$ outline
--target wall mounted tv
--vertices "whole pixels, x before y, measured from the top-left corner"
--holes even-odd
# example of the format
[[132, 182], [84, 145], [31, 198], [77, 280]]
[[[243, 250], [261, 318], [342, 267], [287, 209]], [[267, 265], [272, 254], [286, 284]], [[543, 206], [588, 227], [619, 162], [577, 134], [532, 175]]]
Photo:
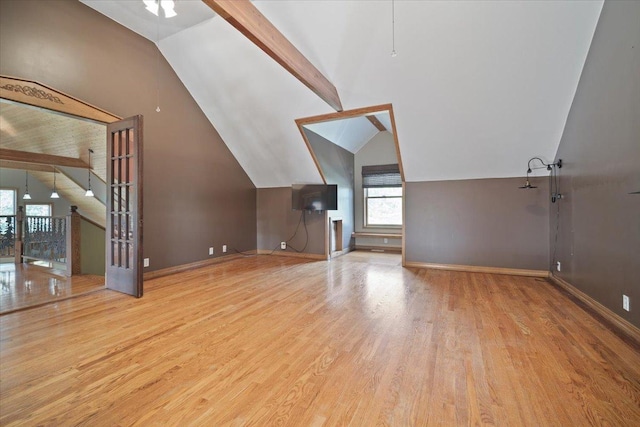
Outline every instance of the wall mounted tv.
[[296, 184], [292, 185], [292, 210], [320, 211], [331, 210], [337, 210], [337, 185]]

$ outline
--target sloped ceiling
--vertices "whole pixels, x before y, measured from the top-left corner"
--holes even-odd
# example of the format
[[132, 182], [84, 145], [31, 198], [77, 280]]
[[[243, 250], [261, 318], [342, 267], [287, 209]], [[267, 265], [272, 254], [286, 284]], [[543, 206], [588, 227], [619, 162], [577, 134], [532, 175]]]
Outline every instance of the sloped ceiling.
[[[406, 181], [422, 181], [522, 176], [529, 158], [536, 155], [549, 160], [555, 155], [602, 6], [602, 1], [476, 2], [395, 1], [395, 48], [399, 55], [392, 59], [391, 2], [381, 1], [254, 1], [253, 3], [337, 88], [345, 110], [392, 102]], [[331, 108], [217, 15], [161, 39], [160, 49], [257, 187], [274, 187], [321, 180], [293, 120], [299, 118], [332, 112]], [[82, 1], [126, 26], [123, 2], [103, 1]], [[176, 1], [177, 13], [187, 2]]]
[[92, 170], [99, 179], [106, 182], [106, 126], [89, 121], [30, 107], [15, 103], [0, 101], [0, 148], [81, 159], [84, 163], [89, 164], [89, 148], [93, 149], [91, 164]]
[[215, 12], [200, 0], [178, 0], [177, 11], [178, 15], [169, 19], [164, 19], [162, 9], [159, 17], [147, 11], [143, 0], [121, 0], [117, 1], [89, 0], [80, 0], [84, 3], [117, 21], [128, 28], [150, 40], [156, 42], [178, 32], [212, 18], [216, 16]]
[[[93, 189], [96, 190], [96, 197], [85, 197], [88, 172], [84, 169], [55, 166], [56, 174], [56, 189], [62, 198], [77, 206], [82, 215], [104, 227], [106, 219], [105, 197], [106, 163], [106, 126], [89, 121], [75, 118], [65, 115], [2, 100], [0, 104], [0, 149], [5, 149], [75, 158], [89, 164], [89, 148], [94, 150], [91, 161]], [[53, 175], [54, 165], [16, 162], [1, 160], [0, 167], [13, 169], [28, 170], [30, 175], [50, 189], [54, 188]]]
[[[303, 126], [306, 128], [354, 154], [360, 150], [368, 141], [376, 135], [379, 131], [364, 115], [359, 117], [355, 117], [323, 122], [315, 123]], [[382, 124], [389, 123], [389, 127], [386, 129], [391, 129], [390, 121], [388, 113], [375, 115]]]

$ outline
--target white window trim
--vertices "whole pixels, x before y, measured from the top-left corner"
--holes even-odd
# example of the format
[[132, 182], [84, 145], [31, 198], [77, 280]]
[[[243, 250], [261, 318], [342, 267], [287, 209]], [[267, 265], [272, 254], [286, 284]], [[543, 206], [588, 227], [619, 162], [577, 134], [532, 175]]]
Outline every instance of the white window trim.
[[14, 213], [9, 215], [15, 215], [17, 214], [18, 204], [18, 188], [10, 187], [0, 187], [0, 190], [14, 191], [14, 201], [13, 205], [14, 207]]
[[[364, 188], [363, 195], [363, 213], [364, 211], [363, 226], [366, 228], [372, 228], [381, 229], [385, 228], [390, 229], [401, 229], [403, 226], [403, 224], [368, 224], [368, 198], [377, 199], [383, 198], [394, 199], [400, 199], [403, 204], [403, 195], [397, 196], [378, 196], [368, 197], [368, 188]], [[404, 219], [402, 217], [401, 221]]]
[[28, 202], [30, 203], [24, 203], [24, 211], [26, 216], [27, 214], [27, 206], [32, 205], [38, 205], [36, 206], [44, 205], [48, 205], [50, 208], [50, 214], [49, 216], [53, 217], [54, 215], [54, 207], [53, 203], [39, 202], [32, 202], [34, 203]]

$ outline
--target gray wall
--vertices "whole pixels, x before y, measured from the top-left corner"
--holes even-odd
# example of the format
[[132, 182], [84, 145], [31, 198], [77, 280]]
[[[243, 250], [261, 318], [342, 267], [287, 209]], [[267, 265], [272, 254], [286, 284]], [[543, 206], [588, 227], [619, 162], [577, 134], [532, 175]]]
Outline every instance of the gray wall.
[[548, 270], [549, 199], [548, 194], [548, 179], [541, 177], [530, 180], [538, 189], [524, 190], [517, 188], [525, 183], [523, 178], [489, 179], [431, 182], [407, 182], [405, 189], [405, 257], [407, 262], [437, 263], [521, 269]]
[[354, 155], [347, 150], [337, 145], [317, 134], [305, 128], [304, 131], [324, 174], [327, 184], [338, 184], [338, 209], [328, 212], [330, 218], [342, 218], [343, 234], [342, 232], [343, 249], [353, 246], [351, 242], [354, 229]]
[[0, 168], [0, 186], [3, 188], [13, 188], [18, 190], [17, 199], [17, 206], [23, 206], [27, 203], [46, 204], [52, 204], [52, 212], [53, 216], [64, 216], [70, 213], [70, 204], [67, 200], [62, 198], [56, 199], [50, 199], [51, 190], [32, 175], [29, 175], [29, 192], [32, 198], [31, 200], [22, 200], [25, 190], [25, 171], [23, 170]]
[[[13, 1], [1, 0], [0, 5], [0, 73], [39, 81], [124, 118], [141, 113], [144, 117], [144, 256], [150, 258], [152, 270], [179, 265], [208, 258], [208, 247], [215, 246], [215, 256], [220, 255], [223, 243], [241, 250], [255, 249], [256, 245], [256, 192], [255, 187], [176, 75], [161, 55], [158, 69], [156, 45], [75, 0], [53, 1]], [[161, 112], [156, 114], [156, 77], [159, 72]]]
[[[295, 232], [300, 220], [302, 211], [292, 210], [291, 195], [291, 187], [282, 187], [278, 188], [262, 188], [257, 190], [257, 241], [258, 249], [280, 251], [280, 242], [288, 240]], [[324, 213], [304, 213], [308, 234], [308, 244], [304, 253], [315, 254], [325, 254], [325, 214]], [[304, 222], [299, 225], [297, 235], [289, 243], [299, 251], [304, 247], [306, 238]], [[289, 248], [289, 252], [295, 252]]]
[[102, 228], [82, 218], [80, 231], [81, 235], [80, 249], [81, 253], [81, 270], [82, 274], [88, 274], [105, 276], [105, 230]]
[[[640, 191], [640, 2], [606, 1], [601, 14], [556, 157], [563, 160], [561, 191], [566, 197], [560, 204], [560, 221], [556, 259], [562, 263], [562, 271], [554, 273], [636, 326], [640, 327], [640, 195], [629, 195], [630, 192]], [[631, 297], [631, 312], [622, 311], [622, 297], [623, 293]], [[556, 221], [552, 212], [550, 247], [554, 246]]]

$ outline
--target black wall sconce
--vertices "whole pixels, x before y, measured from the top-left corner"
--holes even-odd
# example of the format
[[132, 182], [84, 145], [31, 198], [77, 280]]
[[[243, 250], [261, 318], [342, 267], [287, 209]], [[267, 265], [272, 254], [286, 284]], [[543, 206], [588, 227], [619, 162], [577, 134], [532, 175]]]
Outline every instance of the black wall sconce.
[[[558, 185], [558, 175], [557, 170], [563, 167], [562, 159], [558, 159], [558, 161], [554, 163], [547, 163], [538, 157], [533, 157], [528, 162], [525, 185], [518, 187], [524, 189], [533, 189], [538, 187], [530, 184], [529, 175], [533, 170], [542, 169], [549, 171], [550, 193], [552, 203], [555, 203], [557, 199], [562, 198], [562, 194], [559, 192]], [[536, 162], [540, 164], [540, 166], [536, 166]]]

